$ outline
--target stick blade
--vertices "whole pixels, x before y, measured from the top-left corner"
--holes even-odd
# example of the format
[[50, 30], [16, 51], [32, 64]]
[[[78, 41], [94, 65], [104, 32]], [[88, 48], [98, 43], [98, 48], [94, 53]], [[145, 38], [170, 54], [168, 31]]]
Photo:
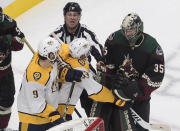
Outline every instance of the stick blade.
[[150, 124], [151, 126], [152, 131], [153, 130], [166, 131], [171, 131], [171, 129], [168, 125], [162, 124]]

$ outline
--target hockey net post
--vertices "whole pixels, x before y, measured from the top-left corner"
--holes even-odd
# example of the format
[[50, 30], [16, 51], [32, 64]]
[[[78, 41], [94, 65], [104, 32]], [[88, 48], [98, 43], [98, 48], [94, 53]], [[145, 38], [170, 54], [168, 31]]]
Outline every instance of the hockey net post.
[[65, 122], [50, 129], [47, 131], [105, 131], [104, 124], [104, 123], [103, 119], [96, 117], [89, 117], [87, 118], [82, 118], [78, 119]]

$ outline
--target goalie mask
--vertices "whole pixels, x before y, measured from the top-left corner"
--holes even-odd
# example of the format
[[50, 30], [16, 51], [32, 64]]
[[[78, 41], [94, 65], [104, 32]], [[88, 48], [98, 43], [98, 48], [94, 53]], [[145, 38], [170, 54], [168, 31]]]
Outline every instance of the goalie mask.
[[69, 46], [70, 50], [70, 53], [72, 57], [80, 59], [84, 59], [88, 57], [90, 54], [91, 46], [89, 42], [84, 38], [76, 38], [78, 39], [74, 39], [70, 44], [70, 48]]
[[125, 37], [126, 37], [129, 42], [130, 46], [133, 47], [135, 46], [136, 42], [140, 37], [143, 31], [143, 23], [138, 15], [134, 13], [131, 13], [127, 15], [124, 19], [121, 26], [122, 28], [122, 32]]
[[47, 38], [41, 41], [39, 45], [38, 50], [39, 55], [45, 58], [46, 58], [52, 62], [55, 62], [56, 58], [57, 58], [60, 47], [60, 45], [58, 41], [51, 37], [47, 37]]

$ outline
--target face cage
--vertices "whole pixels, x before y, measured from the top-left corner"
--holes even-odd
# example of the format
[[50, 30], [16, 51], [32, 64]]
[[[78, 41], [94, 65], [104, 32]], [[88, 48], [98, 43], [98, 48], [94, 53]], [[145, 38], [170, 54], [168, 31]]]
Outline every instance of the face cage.
[[80, 59], [84, 59], [88, 57], [90, 55], [90, 51], [89, 51], [85, 54], [80, 56]]
[[123, 29], [125, 37], [129, 40], [134, 39], [138, 33], [139, 30], [137, 26], [136, 28], [128, 29]]
[[58, 52], [53, 53], [55, 52], [50, 52], [49, 54], [48, 52], [47, 59], [53, 63], [55, 62], [57, 58]]

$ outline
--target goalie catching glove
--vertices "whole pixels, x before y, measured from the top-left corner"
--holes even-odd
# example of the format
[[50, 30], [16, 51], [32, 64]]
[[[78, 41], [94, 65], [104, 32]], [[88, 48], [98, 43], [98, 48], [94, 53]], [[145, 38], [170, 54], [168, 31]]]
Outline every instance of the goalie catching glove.
[[119, 98], [123, 100], [128, 101], [133, 100], [142, 95], [142, 93], [140, 89], [139, 88], [138, 82], [136, 81], [131, 81], [126, 78], [120, 76], [115, 79], [114, 80], [112, 84], [113, 88], [113, 93]]
[[59, 73], [59, 77], [61, 82], [73, 82], [73, 81], [77, 82], [81, 82], [81, 79], [88, 78], [88, 73], [87, 72], [74, 69], [70, 69], [66, 67], [65, 67], [61, 69]]

